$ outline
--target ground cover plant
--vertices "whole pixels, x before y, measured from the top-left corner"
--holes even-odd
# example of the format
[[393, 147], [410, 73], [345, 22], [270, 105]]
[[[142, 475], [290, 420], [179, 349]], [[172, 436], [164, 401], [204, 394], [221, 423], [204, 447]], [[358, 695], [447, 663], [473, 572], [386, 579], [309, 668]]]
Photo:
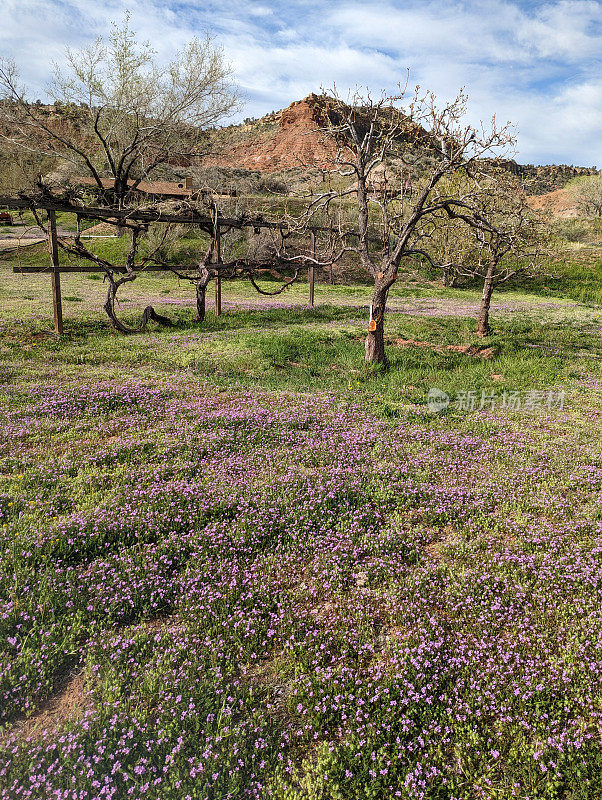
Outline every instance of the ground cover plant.
[[[0, 350], [0, 798], [18, 798], [288, 798], [594, 799], [602, 793], [601, 713], [602, 623], [601, 457], [602, 393], [599, 307], [561, 298], [507, 291], [492, 302], [492, 336], [474, 339], [478, 292], [399, 286], [389, 297], [389, 370], [360, 368], [367, 313], [367, 287], [317, 287], [317, 308], [306, 309], [307, 287], [299, 283], [275, 300], [262, 300], [244, 283], [226, 285], [222, 318], [209, 313], [203, 331], [193, 325], [194, 298], [172, 278], [142, 275], [123, 301], [123, 318], [150, 299], [175, 319], [175, 327], [122, 338], [110, 331], [98, 310], [104, 287], [90, 275], [64, 275], [66, 337], [58, 342], [45, 334], [51, 315], [47, 275], [13, 275], [4, 261], [0, 291], [3, 313]], [[436, 414], [425, 401], [431, 387], [447, 392], [453, 402]], [[519, 395], [522, 407], [501, 401]]]

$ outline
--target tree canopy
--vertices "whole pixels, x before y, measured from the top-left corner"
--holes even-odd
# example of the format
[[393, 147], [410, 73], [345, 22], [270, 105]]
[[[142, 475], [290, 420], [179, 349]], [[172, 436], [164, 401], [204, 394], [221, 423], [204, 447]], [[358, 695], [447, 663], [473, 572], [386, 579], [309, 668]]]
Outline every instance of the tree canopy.
[[49, 92], [55, 104], [69, 111], [69, 124], [45, 116], [29, 99], [27, 89], [22, 87], [16, 63], [5, 60], [0, 61], [0, 89], [5, 97], [0, 109], [0, 134], [10, 145], [32, 153], [50, 156], [69, 166], [66, 173], [89, 176], [106, 198], [121, 207], [140, 182], [153, 176], [162, 165], [188, 163], [202, 154], [205, 131], [227, 117], [237, 106], [237, 95], [232, 83], [232, 71], [221, 50], [208, 35], [203, 39], [194, 39], [164, 67], [149, 44], [138, 41], [126, 14], [121, 24], [113, 23], [107, 40], [100, 38], [83, 50], [66, 49], [66, 65], [56, 68]]

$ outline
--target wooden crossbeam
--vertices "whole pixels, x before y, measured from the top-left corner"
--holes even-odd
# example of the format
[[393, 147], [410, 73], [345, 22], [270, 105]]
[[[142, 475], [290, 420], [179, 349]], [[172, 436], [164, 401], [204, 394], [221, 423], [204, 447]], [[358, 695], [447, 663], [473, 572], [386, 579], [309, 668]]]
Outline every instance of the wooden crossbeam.
[[[175, 265], [171, 266], [163, 265], [149, 265], [137, 271], [137, 275], [142, 275], [149, 272], [172, 272], [176, 270], [180, 272], [198, 272], [199, 264], [194, 265]], [[14, 266], [11, 272], [19, 274], [51, 274], [55, 269], [48, 265], [27, 265], [25, 266]], [[103, 274], [103, 268], [95, 265], [83, 265], [79, 266], [61, 265], [57, 271], [61, 273], [94, 273]], [[253, 270], [258, 273], [264, 273], [294, 269], [291, 265], [270, 265], [263, 268]], [[233, 269], [232, 265], [212, 263], [208, 266], [213, 270], [228, 272]], [[128, 272], [124, 266], [112, 267], [112, 271], [122, 274]], [[311, 265], [298, 265], [300, 269], [307, 267], [311, 269]]]
[[[93, 265], [83, 265], [79, 266], [61, 265], [57, 271], [61, 273], [98, 273], [102, 274], [105, 271], [100, 267]], [[13, 273], [26, 274], [31, 274], [50, 273], [55, 270], [47, 265], [41, 266], [29, 266], [17, 266], [13, 267]], [[170, 267], [163, 265], [154, 265], [151, 267], [145, 267], [139, 274], [146, 272], [165, 271], [171, 271]], [[198, 264], [193, 267], [185, 267], [179, 266], [174, 268], [182, 271], [189, 270], [198, 270]], [[120, 273], [126, 273], [126, 267], [114, 267], [113, 271]]]
[[[213, 233], [217, 219], [213, 216], [201, 214], [193, 210], [185, 213], [170, 214], [157, 210], [131, 209], [114, 209], [99, 207], [79, 206], [53, 199], [42, 199], [38, 200], [23, 198], [0, 197], [0, 205], [12, 209], [26, 209], [35, 208], [51, 211], [75, 214], [82, 218], [111, 221], [125, 221], [129, 220], [148, 223], [159, 222], [178, 224], [193, 224], [197, 225], [207, 232]], [[261, 217], [243, 217], [239, 218], [223, 217], [218, 215], [217, 222], [221, 227], [241, 229], [247, 227], [272, 229], [276, 230], [287, 229], [286, 223], [265, 220]], [[323, 231], [331, 231], [331, 227], [311, 226], [308, 230]]]

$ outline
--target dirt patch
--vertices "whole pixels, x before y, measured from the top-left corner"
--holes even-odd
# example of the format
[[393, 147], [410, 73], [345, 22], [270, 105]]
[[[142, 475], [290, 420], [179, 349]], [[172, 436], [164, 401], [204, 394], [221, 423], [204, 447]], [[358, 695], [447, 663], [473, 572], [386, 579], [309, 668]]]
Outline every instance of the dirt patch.
[[280, 687], [280, 677], [274, 666], [274, 660], [268, 657], [260, 659], [255, 663], [243, 668], [240, 677], [243, 684], [256, 688], [263, 688], [267, 690]]
[[[84, 672], [80, 667], [63, 672], [56, 680], [53, 694], [28, 718], [16, 718], [0, 735], [0, 742], [8, 737], [35, 742], [40, 741], [46, 733], [54, 734], [68, 722], [84, 719], [85, 713], [93, 708], [91, 688], [86, 679]], [[176, 615], [163, 615], [125, 628], [133, 631], [143, 631], [152, 636], [174, 631], [179, 623]]]
[[287, 701], [293, 692], [294, 682], [292, 676], [286, 677], [277, 670], [276, 664], [283, 654], [279, 653], [259, 660], [255, 663], [242, 669], [239, 678], [240, 682], [254, 695], [262, 698], [262, 703], [272, 718], [284, 722], [285, 720], [292, 721], [287, 706]]
[[578, 212], [574, 198], [566, 188], [562, 188], [540, 195], [529, 197], [527, 202], [531, 208], [550, 214], [553, 218], [574, 218], [578, 216]]
[[394, 338], [389, 340], [388, 344], [399, 347], [417, 347], [428, 348], [438, 352], [443, 352], [448, 351], [461, 353], [484, 359], [490, 359], [494, 357], [496, 353], [496, 349], [491, 347], [481, 348], [471, 345], [435, 345], [429, 342], [417, 340], [409, 339]]
[[89, 227], [82, 231], [82, 239], [89, 235], [100, 236], [116, 236], [116, 226], [106, 222], [101, 222]]
[[459, 536], [451, 525], [447, 525], [446, 527], [440, 530], [441, 537], [435, 541], [429, 544], [425, 547], [425, 551], [432, 560], [437, 561], [443, 561], [447, 559], [442, 550], [455, 541], [459, 541]]
[[81, 719], [92, 704], [85, 680], [83, 671], [68, 672], [59, 679], [54, 694], [29, 718], [16, 721], [4, 732], [2, 738], [9, 735], [21, 739], [37, 741], [43, 738], [45, 732], [53, 732], [71, 720]]
[[10, 252], [15, 251], [21, 248], [29, 247], [46, 241], [45, 238], [28, 238], [25, 240], [22, 238], [14, 237], [12, 238], [6, 238], [0, 239], [0, 252]]
[[166, 614], [148, 620], [144, 620], [132, 626], [128, 626], [133, 632], [138, 631], [143, 631], [149, 635], [154, 635], [166, 633], [172, 634], [178, 631], [181, 625], [180, 619], [174, 614]]

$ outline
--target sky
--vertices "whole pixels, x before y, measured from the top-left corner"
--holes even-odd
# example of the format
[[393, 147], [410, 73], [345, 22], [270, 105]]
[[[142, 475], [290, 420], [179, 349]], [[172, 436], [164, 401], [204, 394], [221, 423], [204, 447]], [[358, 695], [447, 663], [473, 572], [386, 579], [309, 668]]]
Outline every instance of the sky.
[[517, 130], [517, 160], [522, 163], [558, 163], [602, 167], [602, 0], [563, 0], [544, 2], [489, 0], [457, 2], [453, 0], [362, 0], [290, 0], [286, 2], [254, 2], [247, 0], [41, 0], [2, 0], [2, 23], [0, 27], [0, 54], [15, 59], [34, 99], [44, 99], [52, 62], [62, 63], [66, 46], [79, 49], [107, 31], [108, 21], [121, 19], [126, 9], [131, 13], [131, 27], [157, 50], [157, 59], [166, 62], [193, 37], [210, 32], [232, 66], [245, 103], [238, 118], [257, 117], [335, 84], [341, 92], [356, 86], [393, 92], [409, 73], [409, 83], [432, 91], [443, 101], [451, 100], [463, 86], [469, 97], [467, 122], [512, 121]]

